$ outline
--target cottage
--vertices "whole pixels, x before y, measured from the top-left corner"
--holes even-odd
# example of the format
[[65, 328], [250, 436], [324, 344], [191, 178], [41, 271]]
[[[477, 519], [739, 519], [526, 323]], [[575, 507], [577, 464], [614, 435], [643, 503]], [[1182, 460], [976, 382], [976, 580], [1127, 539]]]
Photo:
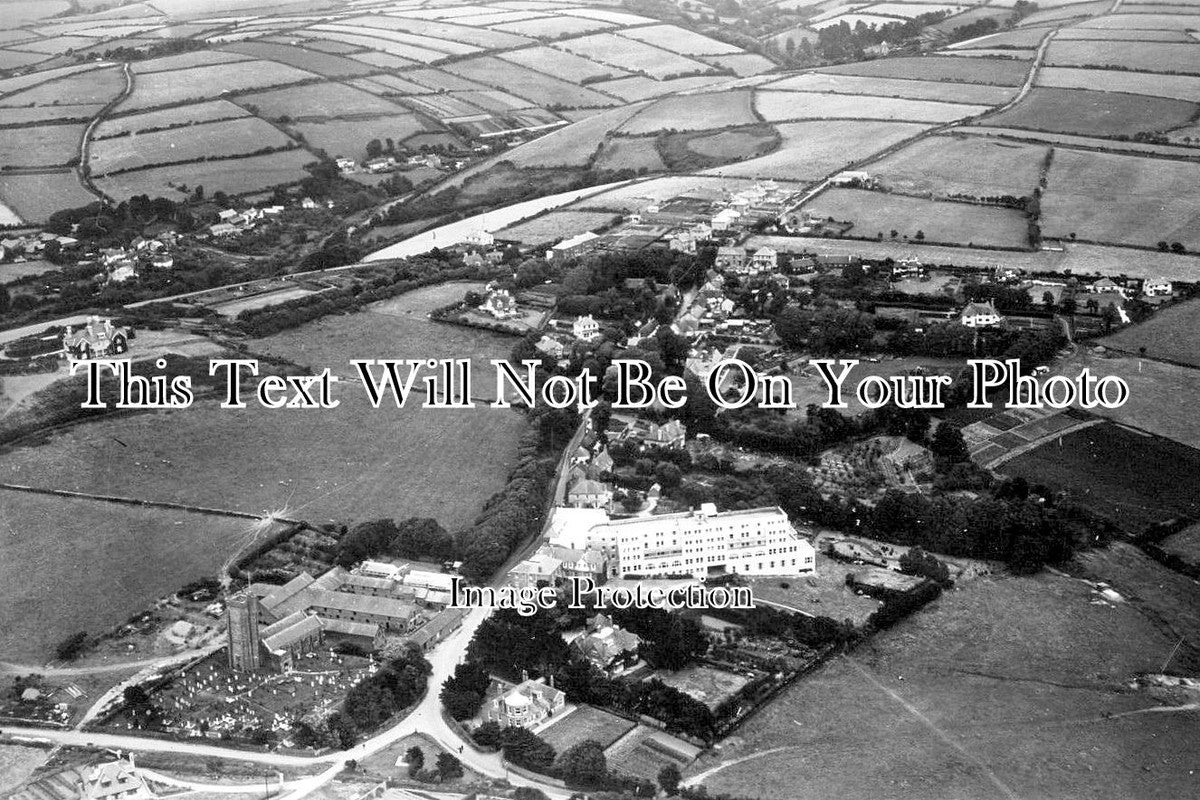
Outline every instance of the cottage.
[[479, 306], [479, 310], [498, 319], [507, 319], [517, 315], [518, 311], [516, 300], [507, 289], [493, 289], [488, 294], [484, 303]]
[[466, 244], [478, 247], [492, 247], [495, 242], [495, 237], [490, 233], [482, 229], [477, 229], [466, 236], [462, 241]]
[[715, 266], [720, 269], [740, 269], [746, 264], [746, 252], [742, 247], [724, 246], [718, 249], [715, 261]]
[[1146, 280], [1143, 285], [1143, 291], [1145, 295], [1153, 297], [1156, 296], [1168, 296], [1172, 294], [1173, 290], [1173, 286], [1170, 280], [1161, 277]]
[[136, 768], [133, 755], [95, 766], [86, 766], [81, 769], [80, 792], [80, 800], [149, 800], [156, 797]]
[[560, 342], [547, 335], [543, 335], [541, 339], [534, 346], [540, 353], [556, 360], [563, 358], [565, 351], [565, 346]]
[[1003, 321], [991, 300], [986, 303], [980, 303], [976, 302], [970, 303], [964, 308], [960, 315], [961, 324], [967, 327], [975, 328], [990, 327], [998, 325]]
[[639, 636], [615, 625], [610, 617], [600, 614], [588, 620], [588, 632], [571, 642], [571, 649], [581, 655], [598, 668], [610, 675], [616, 675], [638, 662], [638, 651], [641, 641]]
[[567, 491], [567, 504], [573, 507], [603, 508], [608, 506], [613, 500], [613, 488], [605, 483], [587, 478], [583, 478], [574, 483]]
[[62, 339], [63, 348], [69, 360], [75, 361], [92, 359], [103, 356], [121, 355], [128, 351], [129, 332], [125, 329], [113, 326], [111, 319], [105, 319], [102, 323], [98, 316], [92, 316], [84, 327], [77, 331], [71, 326], [67, 326]]
[[686, 432], [686, 426], [679, 420], [671, 420], [662, 425], [650, 423], [648, 430], [642, 441], [645, 446], [657, 449], [681, 449], [685, 446]]
[[767, 247], [763, 247], [756, 250], [751, 259], [752, 265], [756, 271], [772, 271], [777, 268], [778, 260], [778, 253], [774, 249]]

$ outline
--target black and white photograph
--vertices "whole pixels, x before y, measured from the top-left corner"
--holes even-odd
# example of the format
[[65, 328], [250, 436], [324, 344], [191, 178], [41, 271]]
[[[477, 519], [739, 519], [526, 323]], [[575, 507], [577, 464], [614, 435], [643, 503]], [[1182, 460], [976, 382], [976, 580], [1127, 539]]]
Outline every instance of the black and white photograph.
[[1185, 800], [1200, 788], [1200, 0], [0, 0], [0, 800]]

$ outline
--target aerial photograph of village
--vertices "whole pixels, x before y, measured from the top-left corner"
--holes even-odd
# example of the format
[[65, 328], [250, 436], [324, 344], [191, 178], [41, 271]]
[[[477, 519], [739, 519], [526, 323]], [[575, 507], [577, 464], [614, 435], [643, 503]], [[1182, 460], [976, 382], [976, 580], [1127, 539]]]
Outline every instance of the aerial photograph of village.
[[0, 0], [0, 800], [1184, 800], [1200, 791], [1200, 0]]

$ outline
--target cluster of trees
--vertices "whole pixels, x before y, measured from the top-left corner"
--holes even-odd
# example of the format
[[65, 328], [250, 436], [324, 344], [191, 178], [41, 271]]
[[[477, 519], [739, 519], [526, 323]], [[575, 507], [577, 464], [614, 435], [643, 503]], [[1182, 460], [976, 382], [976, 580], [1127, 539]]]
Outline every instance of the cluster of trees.
[[815, 44], [807, 37], [801, 39], [799, 47], [789, 38], [785, 43], [785, 54], [788, 59], [803, 64], [819, 61], [832, 62], [858, 61], [865, 57], [867, 49], [885, 43], [890, 46], [902, 46], [916, 41], [925, 27], [941, 20], [947, 15], [944, 11], [920, 15], [903, 22], [890, 23], [880, 26], [868, 25], [861, 21], [852, 27], [846, 21], [819, 29]]
[[81, 207], [57, 211], [50, 216], [45, 226], [47, 231], [64, 236], [68, 235], [100, 245], [126, 245], [152, 223], [170, 223], [183, 232], [191, 231], [197, 223], [189, 212], [187, 202], [178, 202], [162, 197], [151, 198], [146, 194], [134, 196], [113, 206], [97, 202]]
[[1019, 575], [1035, 572], [1047, 564], [1060, 564], [1070, 559], [1077, 549], [1104, 541], [1114, 530], [1112, 523], [1084, 506], [1054, 496], [1047, 490], [1043, 496], [1032, 495], [1024, 480], [1017, 478], [999, 485], [990, 495], [974, 498], [945, 495], [931, 496], [894, 490], [887, 492], [864, 517], [867, 534], [889, 541], [955, 556], [1000, 560]]
[[461, 762], [452, 754], [440, 751], [432, 768], [426, 769], [426, 758], [423, 750], [418, 746], [414, 745], [405, 752], [404, 760], [408, 767], [409, 776], [418, 780], [431, 781], [447, 781], [463, 776], [464, 772]]
[[[133, 47], [123, 46], [105, 49], [102, 54], [94, 51], [86, 56], [90, 58], [117, 62], [142, 60], [174, 55], [207, 48], [209, 44], [202, 38], [191, 39], [185, 38], [173, 38], [155, 42], [145, 47]], [[77, 54], [78, 58], [83, 58], [84, 54]]]
[[349, 567], [364, 560], [384, 556], [441, 561], [449, 559], [454, 555], [455, 548], [453, 537], [433, 518], [409, 518], [399, 522], [389, 519], [380, 519], [360, 523], [349, 529], [339, 540], [334, 561], [337, 566]]
[[874, 319], [872, 315], [855, 310], [842, 308], [838, 306], [808, 306], [788, 305], [776, 316], [774, 322], [776, 331], [784, 344], [795, 349], [807, 349], [818, 355], [833, 353], [853, 353], [868, 349], [872, 345], [875, 333]]
[[306, 719], [297, 724], [295, 741], [302, 746], [335, 746], [346, 750], [358, 742], [361, 733], [375, 729], [393, 715], [416, 702], [425, 692], [431, 666], [416, 645], [409, 645], [373, 675], [363, 679], [349, 690], [340, 710], [323, 719]]

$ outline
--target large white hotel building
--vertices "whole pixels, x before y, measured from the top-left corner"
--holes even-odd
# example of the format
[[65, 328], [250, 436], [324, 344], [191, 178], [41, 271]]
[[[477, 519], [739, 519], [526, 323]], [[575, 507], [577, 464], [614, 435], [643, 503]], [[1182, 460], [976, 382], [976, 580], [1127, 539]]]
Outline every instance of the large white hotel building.
[[797, 575], [815, 571], [815, 550], [811, 543], [793, 528], [784, 512], [778, 506], [739, 511], [718, 512], [714, 504], [706, 503], [698, 509], [687, 512], [612, 520], [603, 510], [556, 508], [549, 535], [553, 544], [579, 549], [590, 547], [602, 550], [609, 558], [609, 577], [684, 575], [700, 578], [734, 573], [748, 575]]

